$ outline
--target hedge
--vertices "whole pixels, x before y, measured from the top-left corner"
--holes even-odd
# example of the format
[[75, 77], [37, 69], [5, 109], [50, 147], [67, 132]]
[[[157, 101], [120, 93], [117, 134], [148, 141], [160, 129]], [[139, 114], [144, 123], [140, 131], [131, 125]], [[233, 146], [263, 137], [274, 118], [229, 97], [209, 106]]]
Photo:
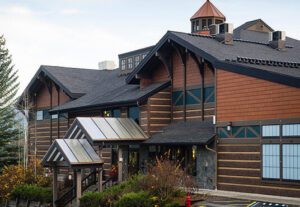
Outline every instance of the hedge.
[[48, 188], [42, 187], [36, 186], [38, 185], [34, 185], [24, 184], [26, 185], [21, 185], [16, 187], [12, 192], [12, 196], [16, 198], [20, 198], [21, 199], [35, 201], [43, 203], [51, 203], [52, 201], [52, 190]]

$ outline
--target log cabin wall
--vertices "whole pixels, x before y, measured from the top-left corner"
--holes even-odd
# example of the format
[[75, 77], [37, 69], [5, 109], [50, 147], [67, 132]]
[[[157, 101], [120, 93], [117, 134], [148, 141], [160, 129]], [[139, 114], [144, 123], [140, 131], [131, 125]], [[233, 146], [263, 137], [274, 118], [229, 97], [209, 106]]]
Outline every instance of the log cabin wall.
[[[42, 85], [41, 87], [33, 98], [32, 108], [30, 112], [31, 116], [29, 122], [29, 138], [28, 142], [29, 150], [29, 160], [32, 161], [36, 159], [41, 160], [45, 154], [52, 143], [54, 139], [61, 138], [62, 139], [68, 128], [68, 120], [65, 114], [60, 116], [59, 119], [56, 117], [51, 117], [48, 112], [52, 108], [56, 106], [61, 105], [65, 103], [71, 99], [68, 96], [52, 82], [49, 82], [49, 86], [51, 87], [50, 92], [46, 86], [47, 85]], [[37, 111], [43, 114], [42, 120], [37, 120]]]
[[[215, 107], [214, 100], [215, 102], [214, 89], [214, 75], [213, 68], [210, 68], [208, 63], [203, 64], [204, 70], [204, 87], [203, 91], [204, 105], [204, 116], [202, 116], [202, 78], [200, 72], [199, 66], [189, 53], [186, 53], [186, 81], [184, 78], [184, 66], [182, 62], [180, 54], [179, 54], [173, 50], [172, 54], [170, 59], [172, 63], [172, 86], [148, 98], [147, 102], [140, 106], [141, 126], [144, 131], [150, 135], [154, 133], [161, 132], [162, 128], [168, 125], [173, 121], [183, 121], [185, 116], [186, 120], [193, 120], [212, 119], [215, 113]], [[141, 78], [140, 83], [140, 87], [143, 88], [151, 84], [170, 80], [170, 76], [166, 67], [161, 63], [151, 70], [151, 74], [146, 77]], [[183, 92], [186, 88], [186, 107], [183, 106]], [[184, 114], [184, 110], [186, 111], [185, 115]]]
[[[219, 190], [224, 190], [284, 196], [299, 197], [300, 191], [299, 181], [292, 180], [286, 181], [282, 178], [278, 179], [267, 179], [263, 178], [263, 152], [262, 148], [263, 144], [280, 144], [282, 148], [282, 144], [300, 144], [300, 138], [287, 139], [281, 136], [275, 139], [266, 138], [262, 138], [262, 126], [270, 124], [300, 123], [300, 89], [267, 81], [246, 76], [222, 70], [217, 70], [217, 88], [216, 92], [217, 102], [217, 122], [219, 138], [217, 147], [218, 153], [218, 172], [217, 181]], [[231, 124], [231, 131], [226, 127]]]
[[[199, 67], [196, 62], [192, 57], [190, 53], [186, 53], [186, 81], [184, 79], [184, 70], [183, 65], [178, 54], [174, 52], [173, 57], [173, 72], [172, 107], [173, 108], [172, 115], [172, 121], [181, 121], [185, 119], [188, 120], [193, 120], [212, 119], [215, 113], [214, 96], [214, 69], [209, 67], [210, 66], [206, 63], [203, 65], [204, 69], [204, 87], [203, 91], [204, 105], [204, 117], [202, 117], [202, 79]], [[185, 87], [186, 91], [186, 95], [185, 108], [184, 105], [184, 89]], [[186, 86], [184, 87], [184, 83], [186, 82]]]

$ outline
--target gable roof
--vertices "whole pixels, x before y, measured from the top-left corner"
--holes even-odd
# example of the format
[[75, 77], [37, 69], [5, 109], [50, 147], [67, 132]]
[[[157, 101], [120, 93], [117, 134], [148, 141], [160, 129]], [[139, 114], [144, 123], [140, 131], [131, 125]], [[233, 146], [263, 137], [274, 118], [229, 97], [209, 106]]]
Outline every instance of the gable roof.
[[210, 121], [189, 121], [185, 122], [176, 122], [169, 125], [163, 128], [161, 133], [158, 133], [151, 136], [152, 137], [143, 143], [145, 144], [155, 144], [178, 145], [205, 145], [210, 143], [216, 135], [215, 128], [214, 124]]
[[262, 22], [270, 31], [274, 31], [272, 27], [267, 24], [266, 22], [261, 19], [257, 19], [253, 20], [246, 22], [235, 29], [234, 28], [234, 33], [237, 33], [241, 31], [242, 30], [247, 30], [249, 27], [254, 25], [260, 22]]
[[41, 162], [43, 166], [52, 166], [56, 164], [63, 163], [70, 167], [80, 168], [81, 166], [94, 165], [101, 165], [105, 162], [101, 159], [90, 144], [86, 139], [56, 139], [50, 147]]
[[[212, 37], [186, 33], [169, 31], [157, 44], [156, 46], [131, 74], [126, 79], [127, 83], [136, 83], [135, 75], [146, 69], [148, 62], [154, 58], [157, 51], [163, 46], [173, 41], [181, 46], [211, 62], [216, 69], [221, 69], [254, 77], [271, 81], [296, 87], [300, 87], [300, 41], [291, 38], [287, 38], [287, 44], [288, 46], [285, 51], [279, 51], [271, 48], [268, 44], [241, 40], [234, 40], [234, 45], [226, 45], [217, 41]], [[248, 61], [248, 63], [238, 61], [241, 57], [246, 57], [249, 59], [253, 59], [256, 61]], [[265, 60], [263, 64], [255, 60]], [[282, 62], [287, 64], [275, 64]], [[266, 61], [269, 61], [267, 65]], [[297, 63], [295, 64], [289, 64], [291, 63]]]
[[36, 73], [24, 91], [24, 92], [37, 90], [41, 84], [39, 80], [39, 76], [44, 76], [49, 78], [63, 90], [66, 94], [72, 98], [77, 98], [87, 93], [98, 83], [112, 75], [112, 71], [108, 70], [86, 69], [78, 68], [64, 67], [54, 66], [42, 65]]
[[166, 88], [171, 85], [170, 81], [163, 82], [157, 83], [152, 84], [142, 89], [141, 90], [139, 85], [132, 85], [126, 84], [125, 80], [126, 76], [116, 76], [103, 82], [99, 82], [99, 85], [94, 88], [87, 94], [77, 99], [62, 105], [56, 107], [49, 112], [54, 113], [58, 111], [63, 112], [73, 110], [90, 109], [91, 107], [106, 108], [109, 106], [110, 108], [115, 107], [126, 105], [137, 105], [137, 102], [142, 101], [161, 90]]
[[211, 3], [210, 0], [206, 0], [206, 1], [201, 7], [191, 18], [191, 20], [204, 17], [217, 17], [225, 19], [227, 18], [219, 11], [217, 7], [213, 6], [215, 5]]

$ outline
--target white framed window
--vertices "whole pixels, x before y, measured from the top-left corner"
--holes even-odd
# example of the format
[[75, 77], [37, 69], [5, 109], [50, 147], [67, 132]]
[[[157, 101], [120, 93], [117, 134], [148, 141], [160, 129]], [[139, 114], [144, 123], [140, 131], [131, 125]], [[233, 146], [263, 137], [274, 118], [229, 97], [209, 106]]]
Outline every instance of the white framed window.
[[52, 117], [52, 119], [58, 119], [58, 114], [53, 114]]
[[262, 154], [263, 152], [263, 178], [270, 179], [280, 179], [280, 145], [278, 144], [265, 144], [261, 147], [263, 147]]
[[139, 65], [140, 61], [140, 56], [138, 55], [139, 56], [135, 56], [135, 67], [137, 67]]
[[131, 69], [133, 68], [133, 58], [128, 58], [128, 68]]
[[142, 57], [143, 60], [147, 55], [148, 54], [143, 54]]
[[126, 68], [126, 61], [127, 60], [123, 59], [121, 61], [121, 70], [125, 70]]
[[263, 126], [262, 129], [262, 136], [265, 137], [279, 137], [280, 135], [280, 125], [270, 125], [266, 126]]
[[300, 136], [300, 124], [286, 124], [288, 125], [283, 125], [282, 128], [282, 135], [285, 136]]
[[283, 172], [283, 179], [290, 180], [300, 180], [300, 144], [284, 144], [283, 143], [282, 148]]
[[36, 120], [39, 121], [43, 120], [44, 118], [44, 114], [42, 110], [38, 111], [36, 113]]

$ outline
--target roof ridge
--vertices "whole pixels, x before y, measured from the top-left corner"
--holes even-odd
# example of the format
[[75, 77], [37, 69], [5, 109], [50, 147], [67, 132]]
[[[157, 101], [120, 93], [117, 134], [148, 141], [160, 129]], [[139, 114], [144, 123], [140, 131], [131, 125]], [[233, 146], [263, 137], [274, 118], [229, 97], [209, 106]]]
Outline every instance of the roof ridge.
[[68, 69], [77, 70], [92, 71], [113, 71], [118, 69], [120, 68], [118, 68], [111, 70], [106, 69], [102, 70], [98, 69], [82, 68], [74, 67], [61, 66], [47, 65], [42, 65], [39, 67], [46, 68], [44, 69], [50, 68], [54, 70], [58, 70], [58, 68], [61, 69]]

